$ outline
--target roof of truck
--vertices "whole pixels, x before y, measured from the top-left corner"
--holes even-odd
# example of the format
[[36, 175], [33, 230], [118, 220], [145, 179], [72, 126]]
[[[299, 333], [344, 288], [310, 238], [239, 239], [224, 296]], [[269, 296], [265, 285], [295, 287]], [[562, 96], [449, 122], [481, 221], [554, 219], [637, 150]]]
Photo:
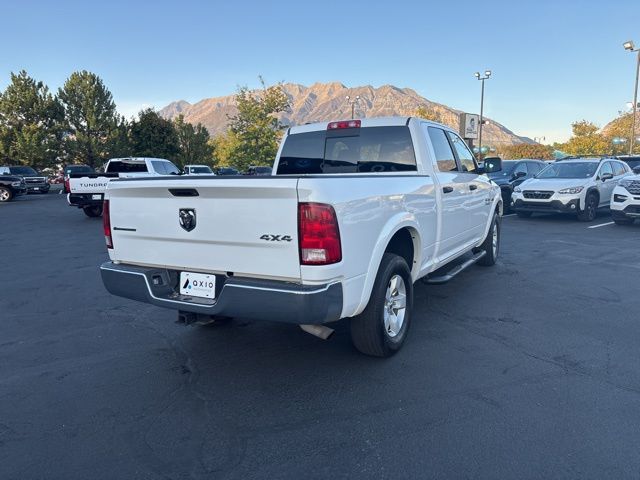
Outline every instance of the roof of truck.
[[[357, 118], [361, 123], [361, 127], [396, 126], [402, 126], [407, 125], [410, 119], [415, 117], [401, 116], [388, 116], [384, 117]], [[335, 119], [335, 120], [312, 123], [310, 123], [303, 125], [293, 126], [289, 128], [288, 134], [294, 134], [307, 132], [327, 130], [328, 125], [333, 122], [352, 121], [349, 119]]]

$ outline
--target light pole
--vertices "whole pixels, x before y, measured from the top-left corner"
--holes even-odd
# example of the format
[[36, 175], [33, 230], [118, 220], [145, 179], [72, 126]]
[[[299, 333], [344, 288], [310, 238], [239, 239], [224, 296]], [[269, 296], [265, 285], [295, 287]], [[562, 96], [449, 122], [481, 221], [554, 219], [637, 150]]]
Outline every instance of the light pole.
[[355, 109], [355, 105], [359, 103], [360, 99], [360, 95], [356, 95], [355, 99], [351, 100], [351, 98], [348, 94], [346, 97], [347, 102], [350, 103], [351, 107], [351, 119], [354, 119]]
[[634, 143], [635, 137], [635, 128], [637, 109], [638, 104], [637, 100], [638, 88], [638, 82], [640, 74], [640, 48], [635, 48], [634, 41], [628, 41], [623, 44], [625, 50], [632, 52], [637, 52], [637, 59], [636, 72], [634, 92], [633, 107], [633, 115], [631, 133], [630, 138], [630, 142], [629, 155], [633, 154]]
[[491, 70], [485, 70], [483, 77], [479, 72], [475, 72], [476, 79], [482, 81], [481, 92], [480, 119], [479, 120], [479, 137], [480, 157], [482, 154], [482, 133], [484, 120], [483, 119], [483, 113], [484, 91], [484, 86], [485, 80], [489, 79], [492, 73]]

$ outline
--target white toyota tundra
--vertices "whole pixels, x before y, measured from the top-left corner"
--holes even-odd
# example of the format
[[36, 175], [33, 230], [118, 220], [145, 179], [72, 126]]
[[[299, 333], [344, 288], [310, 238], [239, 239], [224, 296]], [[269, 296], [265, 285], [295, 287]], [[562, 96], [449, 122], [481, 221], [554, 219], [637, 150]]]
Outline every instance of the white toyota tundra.
[[[112, 294], [176, 310], [184, 323], [207, 322], [229, 317], [237, 317], [294, 323], [324, 339], [332, 330], [324, 324], [350, 317], [352, 341], [357, 349], [368, 355], [389, 356], [399, 349], [406, 338], [412, 315], [413, 285], [418, 279], [442, 284], [472, 264], [493, 265], [499, 252], [502, 203], [500, 189], [485, 176], [464, 141], [450, 128], [418, 118], [390, 117], [318, 123], [290, 128], [283, 138], [271, 176], [235, 177], [226, 176], [129, 179], [112, 180], [106, 188], [104, 206], [104, 233], [110, 259], [100, 267], [104, 285]], [[494, 172], [502, 168], [498, 159], [484, 167]]]

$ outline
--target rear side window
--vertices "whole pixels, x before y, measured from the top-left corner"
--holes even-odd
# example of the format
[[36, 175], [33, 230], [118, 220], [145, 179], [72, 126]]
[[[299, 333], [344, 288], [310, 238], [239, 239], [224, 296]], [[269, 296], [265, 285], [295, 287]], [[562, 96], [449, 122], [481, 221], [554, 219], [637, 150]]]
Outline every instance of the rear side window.
[[281, 153], [277, 171], [277, 175], [294, 174], [368, 173], [403, 172], [417, 170], [413, 145], [408, 127], [404, 126], [390, 126], [388, 127], [370, 127], [343, 129], [332, 131], [316, 131], [289, 135], [286, 139]]
[[434, 127], [428, 127], [428, 134], [434, 149], [437, 164], [439, 172], [445, 172], [456, 171], [458, 170], [455, 158], [449, 142], [444, 131], [442, 129]]
[[142, 173], [147, 172], [147, 168], [145, 162], [138, 162], [116, 161], [110, 161], [107, 168], [106, 173]]

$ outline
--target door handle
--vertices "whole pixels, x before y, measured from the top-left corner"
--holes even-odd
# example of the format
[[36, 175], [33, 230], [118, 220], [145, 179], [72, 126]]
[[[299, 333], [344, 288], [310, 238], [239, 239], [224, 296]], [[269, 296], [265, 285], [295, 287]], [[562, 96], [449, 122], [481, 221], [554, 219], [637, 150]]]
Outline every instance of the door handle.
[[449, 186], [445, 186], [444, 188], [443, 186], [443, 191], [446, 195], [446, 193], [450, 193], [453, 192], [453, 187]]
[[472, 191], [477, 190], [478, 186], [474, 184], [470, 184], [468, 189]]

